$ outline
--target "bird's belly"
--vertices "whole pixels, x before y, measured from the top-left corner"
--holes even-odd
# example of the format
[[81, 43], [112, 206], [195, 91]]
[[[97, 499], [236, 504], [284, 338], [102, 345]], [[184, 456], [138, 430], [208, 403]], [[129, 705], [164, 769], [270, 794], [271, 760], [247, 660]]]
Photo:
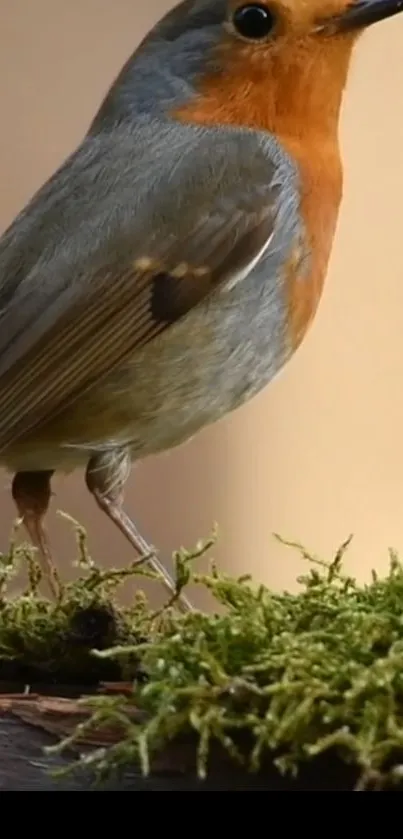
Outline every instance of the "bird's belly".
[[274, 320], [270, 312], [256, 310], [243, 316], [230, 310], [212, 313], [211, 308], [207, 318], [201, 312], [194, 314], [157, 345], [148, 348], [130, 369], [128, 376], [133, 375], [133, 387], [131, 391], [135, 420], [131, 442], [135, 454], [143, 455], [179, 444], [240, 406], [260, 391], [275, 375], [286, 359], [283, 322]]
[[31, 438], [20, 442], [16, 448], [7, 452], [7, 464], [14, 469], [54, 468], [68, 471], [85, 464], [91, 451], [115, 445], [130, 445], [134, 458], [148, 455], [180, 444], [203, 428], [237, 408], [264, 388], [292, 354], [287, 340], [286, 311], [278, 283], [265, 284], [257, 275], [253, 283], [241, 283], [230, 292], [223, 293], [191, 313], [138, 352], [123, 368], [113, 371], [103, 383], [82, 396], [77, 403]]

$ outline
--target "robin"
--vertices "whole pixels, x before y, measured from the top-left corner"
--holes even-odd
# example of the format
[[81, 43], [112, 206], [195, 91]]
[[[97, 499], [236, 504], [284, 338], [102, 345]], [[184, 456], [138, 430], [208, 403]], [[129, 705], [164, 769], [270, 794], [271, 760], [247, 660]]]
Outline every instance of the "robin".
[[[367, 26], [403, 11], [403, 0], [268, 0], [185, 0], [168, 13], [142, 42], [111, 87], [81, 144], [19, 214], [0, 240], [0, 463], [14, 474], [11, 494], [52, 580], [51, 554], [44, 526], [53, 471], [85, 467], [86, 484], [100, 508], [116, 524], [142, 558], [152, 552], [123, 508], [123, 491], [132, 461], [174, 447], [246, 402], [267, 385], [295, 353], [315, 315], [323, 287], [342, 195], [342, 169], [338, 139], [339, 114], [353, 47]], [[154, 553], [150, 561], [172, 591], [174, 582]]]

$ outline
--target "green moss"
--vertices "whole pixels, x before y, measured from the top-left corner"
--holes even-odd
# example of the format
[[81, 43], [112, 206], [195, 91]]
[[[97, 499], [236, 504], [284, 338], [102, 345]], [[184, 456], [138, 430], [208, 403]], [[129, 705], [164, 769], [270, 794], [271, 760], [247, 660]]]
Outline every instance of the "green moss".
[[[121, 732], [118, 743], [82, 756], [80, 762], [93, 765], [101, 775], [140, 760], [144, 774], [150, 771], [154, 756], [178, 737], [196, 736], [198, 774], [203, 778], [209, 770], [209, 747], [218, 740], [234, 759], [251, 771], [257, 770], [267, 752], [274, 756], [280, 772], [296, 774], [303, 764], [326, 752], [337, 752], [344, 762], [357, 766], [360, 789], [374, 776], [379, 782], [401, 778], [403, 737], [403, 567], [395, 553], [391, 553], [389, 575], [379, 580], [374, 572], [370, 583], [361, 586], [343, 572], [343, 557], [347, 542], [330, 563], [311, 556], [299, 545], [303, 561], [308, 562], [307, 573], [300, 577], [300, 592], [276, 594], [266, 587], [252, 585], [250, 578], [235, 579], [219, 573], [213, 564], [209, 575], [198, 575], [194, 568], [196, 557], [212, 546], [213, 539], [193, 552], [179, 551], [175, 555], [179, 591], [190, 580], [211, 590], [218, 612], [180, 614], [172, 603], [157, 614], [141, 598], [132, 610], [120, 613], [125, 637], [115, 639], [108, 649], [93, 651], [96, 662], [113, 663], [133, 677], [133, 695], [94, 696], [84, 701], [89, 711], [89, 721], [78, 726], [74, 735], [52, 749], [62, 752], [87, 730], [117, 723]], [[85, 601], [97, 591], [104, 605], [116, 581], [113, 570], [104, 575], [87, 561], [82, 580], [65, 588], [61, 602], [52, 608], [63, 612], [62, 627], [70, 610], [69, 598]], [[46, 620], [55, 621], [55, 611], [43, 613], [40, 599], [28, 634], [37, 652], [47, 636]], [[9, 613], [25, 635], [20, 616], [27, 595], [3, 605], [1, 614]], [[145, 712], [141, 721], [132, 719], [135, 708]], [[0, 645], [4, 645], [4, 625], [0, 624]], [[249, 748], [239, 748], [244, 734]]]
[[[99, 569], [88, 554], [85, 531], [74, 521], [79, 551], [75, 565], [79, 568], [78, 579], [66, 585], [58, 578], [58, 593], [56, 599], [49, 599], [41, 593], [42, 571], [34, 550], [27, 543], [17, 546], [13, 536], [8, 553], [0, 555], [0, 682], [31, 683], [58, 683], [82, 685], [96, 685], [100, 680], [121, 678], [124, 671], [127, 676], [134, 676], [138, 665], [137, 658], [133, 655], [121, 666], [120, 662], [99, 660], [93, 656], [93, 648], [104, 649], [116, 644], [135, 644], [143, 638], [137, 632], [140, 616], [148, 612], [145, 598], [140, 594], [130, 609], [117, 606], [116, 593], [123, 581], [134, 573], [131, 567], [121, 570]], [[9, 593], [11, 584], [18, 581], [19, 573], [27, 570], [28, 583], [24, 592], [13, 597]]]

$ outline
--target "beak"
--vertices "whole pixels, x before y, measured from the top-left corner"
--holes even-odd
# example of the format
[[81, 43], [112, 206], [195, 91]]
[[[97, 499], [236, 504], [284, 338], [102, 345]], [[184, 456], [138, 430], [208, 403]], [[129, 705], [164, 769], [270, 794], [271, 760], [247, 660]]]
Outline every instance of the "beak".
[[342, 12], [322, 24], [321, 29], [323, 32], [328, 31], [333, 34], [353, 32], [360, 29], [364, 29], [373, 24], [395, 15], [403, 11], [403, 0], [356, 0]]

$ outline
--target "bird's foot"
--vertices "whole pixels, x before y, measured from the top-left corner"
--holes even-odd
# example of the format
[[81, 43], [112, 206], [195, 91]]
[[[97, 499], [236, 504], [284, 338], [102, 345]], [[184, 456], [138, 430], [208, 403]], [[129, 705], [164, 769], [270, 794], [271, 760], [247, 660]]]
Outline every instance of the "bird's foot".
[[53, 597], [58, 598], [60, 594], [60, 580], [53, 559], [43, 521], [47, 511], [51, 495], [50, 481], [53, 472], [17, 472], [12, 483], [12, 494], [20, 516], [23, 522], [33, 546], [38, 550], [43, 576], [46, 580]]
[[[166, 588], [173, 597], [176, 593], [176, 587], [173, 579], [156, 555], [155, 549], [148, 544], [141, 535], [133, 522], [122, 508], [123, 489], [130, 470], [130, 455], [126, 449], [98, 453], [92, 457], [88, 465], [86, 473], [86, 483], [98, 506], [119, 529], [140, 556], [138, 563], [148, 562], [152, 569], [157, 572]], [[193, 606], [185, 595], [181, 592], [178, 596], [178, 603], [184, 611], [193, 611]]]

